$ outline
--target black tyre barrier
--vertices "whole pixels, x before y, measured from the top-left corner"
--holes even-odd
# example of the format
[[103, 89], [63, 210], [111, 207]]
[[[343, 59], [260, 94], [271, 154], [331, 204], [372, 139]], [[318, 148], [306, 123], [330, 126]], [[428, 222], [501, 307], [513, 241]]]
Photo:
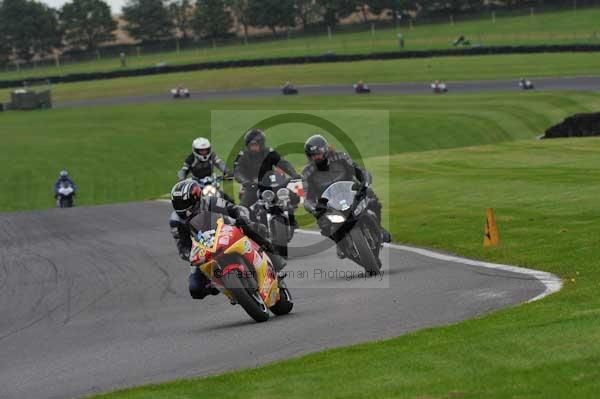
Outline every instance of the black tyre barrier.
[[298, 64], [347, 62], [371, 60], [386, 60], [454, 56], [469, 56], [546, 53], [577, 52], [600, 52], [600, 45], [581, 44], [573, 45], [506, 46], [477, 47], [457, 49], [445, 49], [414, 51], [400, 51], [364, 54], [347, 54], [341, 55], [329, 54], [310, 56], [284, 57], [260, 59], [221, 61], [179, 65], [164, 65], [144, 68], [90, 73], [81, 73], [30, 78], [0, 81], [0, 88], [11, 88], [22, 87], [26, 81], [28, 84], [67, 83], [130, 77], [134, 77], [172, 73], [219, 69]]
[[562, 122], [547, 129], [544, 136], [542, 136], [543, 139], [573, 137], [583, 137], [600, 136], [600, 113], [584, 113], [580, 114], [576, 114], [567, 118]]

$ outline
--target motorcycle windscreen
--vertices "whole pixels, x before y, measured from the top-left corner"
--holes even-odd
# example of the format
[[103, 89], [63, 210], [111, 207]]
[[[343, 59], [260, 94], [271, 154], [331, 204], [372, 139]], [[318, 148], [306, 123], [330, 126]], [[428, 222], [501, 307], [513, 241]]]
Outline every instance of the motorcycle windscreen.
[[328, 199], [327, 206], [333, 209], [340, 211], [345, 211], [351, 207], [354, 201], [355, 196], [356, 192], [352, 190], [352, 186], [355, 184], [351, 181], [341, 181], [333, 184], [328, 187], [323, 193], [320, 197]]
[[213, 212], [201, 212], [190, 220], [190, 225], [191, 229], [195, 235], [205, 232], [216, 231], [217, 223], [218, 219], [225, 217], [222, 214]]

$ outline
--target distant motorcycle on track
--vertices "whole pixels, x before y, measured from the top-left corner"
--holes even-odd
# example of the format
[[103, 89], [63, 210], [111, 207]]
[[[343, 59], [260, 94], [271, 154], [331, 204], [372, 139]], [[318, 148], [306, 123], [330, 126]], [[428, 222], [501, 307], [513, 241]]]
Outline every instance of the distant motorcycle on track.
[[56, 201], [57, 208], [70, 208], [74, 206], [74, 201], [75, 191], [73, 186], [67, 182], [61, 182], [56, 195], [57, 203]]
[[299, 92], [297, 88], [289, 82], [286, 82], [282, 88], [282, 94], [285, 95], [297, 95]]
[[447, 93], [449, 91], [445, 82], [435, 81], [430, 86], [432, 90], [435, 94]]
[[353, 87], [355, 91], [356, 94], [366, 94], [371, 93], [371, 90], [369, 86], [361, 81], [359, 81], [359, 82], [353, 85]]
[[190, 92], [187, 88], [180, 86], [178, 86], [178, 87], [171, 90], [171, 94], [174, 99], [180, 99], [189, 98], [190, 96]]
[[530, 80], [521, 78], [519, 81], [519, 87], [523, 90], [531, 90], [535, 88], [533, 83]]

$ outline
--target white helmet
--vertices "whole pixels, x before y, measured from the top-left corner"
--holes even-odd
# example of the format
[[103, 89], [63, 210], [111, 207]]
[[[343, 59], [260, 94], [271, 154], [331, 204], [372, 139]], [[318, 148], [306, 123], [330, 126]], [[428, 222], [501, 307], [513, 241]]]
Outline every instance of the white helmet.
[[211, 153], [211, 145], [209, 140], [203, 137], [199, 137], [193, 141], [192, 146], [194, 156], [201, 161], [205, 162], [209, 160]]

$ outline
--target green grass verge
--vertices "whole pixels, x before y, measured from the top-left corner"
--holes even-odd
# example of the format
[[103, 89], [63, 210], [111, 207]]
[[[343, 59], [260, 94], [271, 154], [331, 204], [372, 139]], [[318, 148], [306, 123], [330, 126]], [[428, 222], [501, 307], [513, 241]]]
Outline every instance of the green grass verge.
[[[322, 352], [254, 369], [210, 377], [142, 387], [98, 396], [103, 399], [236, 397], [343, 398], [375, 397], [430, 398], [593, 398], [600, 390], [600, 301], [597, 294], [600, 284], [598, 209], [599, 186], [593, 183], [600, 178], [600, 139], [537, 141], [531, 139], [546, 127], [573, 112], [598, 109], [600, 98], [597, 94], [565, 93], [509, 93], [445, 97], [420, 96], [394, 97], [294, 99], [284, 104], [273, 100], [211, 104], [172, 104], [7, 114], [0, 128], [0, 136], [5, 147], [0, 159], [0, 168], [8, 175], [3, 187], [16, 188], [22, 182], [26, 196], [2, 190], [0, 210], [49, 207], [49, 186], [55, 172], [66, 164], [80, 184], [83, 204], [145, 199], [160, 195], [170, 185], [193, 136], [207, 133], [208, 109], [341, 108], [391, 109], [390, 159], [369, 158], [370, 166], [377, 177], [380, 164], [391, 163], [390, 202], [385, 205], [395, 223], [390, 227], [397, 240], [487, 260], [544, 269], [565, 278], [566, 284], [562, 292], [538, 303], [524, 305], [458, 324], [418, 332], [393, 339]], [[500, 248], [483, 249], [481, 243], [486, 206], [496, 210], [502, 241]], [[353, 137], [367, 156], [377, 155], [384, 144], [368, 139], [357, 125]], [[270, 142], [276, 143], [305, 134], [301, 128], [269, 132]], [[213, 138], [217, 149], [230, 138], [221, 133]]]
[[[586, 76], [597, 75], [600, 68], [600, 58], [597, 53], [563, 53], [558, 54], [509, 55], [497, 56], [447, 57], [424, 59], [414, 59], [383, 61], [367, 61], [347, 63], [338, 63], [242, 68], [169, 74], [55, 85], [53, 89], [53, 100], [60, 102], [90, 99], [159, 94], [169, 95], [169, 90], [179, 84], [183, 84], [191, 90], [197, 90], [269, 87], [277, 87], [288, 79], [299, 85], [318, 84], [347, 84], [350, 90], [353, 83], [361, 78], [369, 83], [428, 82], [438, 79], [453, 80], [475, 80], [512, 79], [517, 80], [520, 76], [537, 77]], [[0, 90], [0, 101], [9, 99], [11, 90]]]
[[[459, 15], [454, 16], [454, 23], [422, 24], [417, 20], [412, 29], [405, 27], [400, 29], [406, 40], [406, 50], [417, 50], [437, 48], [451, 48], [450, 43], [461, 33], [467, 36], [472, 42], [486, 45], [600, 43], [597, 22], [600, 18], [600, 8], [590, 8], [577, 11], [543, 12], [538, 9], [533, 15], [498, 17], [494, 24], [490, 15], [483, 16], [481, 20], [465, 20]], [[230, 45], [222, 47], [153, 54], [128, 57], [128, 68], [136, 68], [152, 66], [164, 61], [172, 65], [224, 60], [290, 56], [319, 55], [331, 50], [339, 54], [397, 51], [398, 46], [395, 29], [386, 29], [376, 30], [374, 36], [368, 27], [365, 31], [357, 33], [334, 33], [330, 41], [325, 31], [322, 35], [295, 38], [293, 32], [290, 40], [280, 40], [244, 45]], [[71, 63], [58, 67], [42, 67], [19, 71], [9, 71], [0, 73], [0, 80], [6, 80], [33, 77], [114, 70], [119, 68], [120, 60], [116, 57], [87, 62]]]
[[[533, 137], [568, 115], [579, 111], [597, 109], [600, 104], [599, 96], [591, 93], [530, 93], [517, 91], [503, 94], [437, 96], [396, 96], [295, 98], [209, 103], [189, 102], [113, 107], [92, 107], [23, 113], [6, 113], [1, 115], [0, 136], [4, 150], [0, 155], [1, 184], [11, 188], [0, 193], [0, 210], [35, 209], [53, 206], [50, 196], [51, 182], [60, 168], [69, 168], [81, 187], [80, 204], [93, 204], [154, 198], [165, 193], [172, 182], [194, 137], [209, 134], [210, 109], [232, 110], [239, 109], [382, 109], [391, 111], [391, 143], [371, 140], [369, 125], [361, 125], [360, 118], [354, 118], [351, 132], [364, 157], [486, 144]], [[290, 140], [302, 141], [314, 129], [300, 124], [273, 130], [270, 134], [272, 146]], [[218, 150], [248, 127], [242, 126], [239, 132], [219, 132], [213, 135], [214, 148]], [[299, 164], [304, 160], [297, 157], [293, 160]]]

